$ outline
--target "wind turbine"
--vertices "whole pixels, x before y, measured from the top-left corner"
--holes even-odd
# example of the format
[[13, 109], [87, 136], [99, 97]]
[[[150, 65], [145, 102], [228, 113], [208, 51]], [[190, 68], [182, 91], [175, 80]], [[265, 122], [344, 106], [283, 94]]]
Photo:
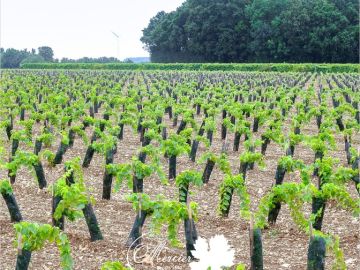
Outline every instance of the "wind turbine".
[[112, 31], [111, 32], [114, 36], [116, 39], [116, 43], [117, 43], [116, 45], [117, 49], [117, 53], [116, 57], [119, 61], [120, 60], [119, 51], [119, 40], [120, 38], [118, 34]]

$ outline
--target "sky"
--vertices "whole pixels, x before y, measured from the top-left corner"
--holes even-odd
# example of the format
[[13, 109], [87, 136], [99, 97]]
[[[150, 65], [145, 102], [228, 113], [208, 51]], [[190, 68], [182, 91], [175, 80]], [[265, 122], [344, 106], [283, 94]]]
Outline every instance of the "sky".
[[[120, 58], [148, 56], [148, 52], [144, 50], [141, 41], [142, 31], [148, 24], [151, 17], [155, 16], [158, 12], [163, 10], [167, 12], [172, 11], [182, 4], [185, 0], [0, 0], [0, 46], [4, 48], [12, 47], [17, 49], [32, 48], [37, 48], [41, 46], [49, 46], [53, 48], [55, 58], [67, 57], [72, 58], [110, 56]], [[119, 35], [119, 40], [114, 36], [112, 31]]]

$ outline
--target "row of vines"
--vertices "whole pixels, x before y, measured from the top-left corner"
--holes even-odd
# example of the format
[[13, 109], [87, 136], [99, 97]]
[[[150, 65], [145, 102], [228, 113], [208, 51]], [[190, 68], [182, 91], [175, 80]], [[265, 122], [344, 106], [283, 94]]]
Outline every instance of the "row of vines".
[[[89, 71], [17, 70], [2, 72], [0, 96], [0, 167], [1, 173], [0, 192], [8, 209], [10, 219], [14, 223], [18, 251], [16, 269], [28, 269], [32, 252], [42, 249], [47, 242], [57, 243], [63, 269], [74, 269], [70, 243], [66, 233], [66, 223], [85, 218], [91, 242], [104, 240], [101, 223], [94, 210], [96, 202], [83, 172], [94, 166], [94, 155], [103, 159], [101, 197], [104, 201], [113, 200], [114, 194], [122, 193], [133, 206], [133, 225], [125, 245], [133, 248], [141, 244], [144, 223], [150, 222], [152, 232], [160, 234], [165, 226], [170, 245], [184, 248], [187, 256], [195, 261], [192, 252], [198, 236], [203, 202], [194, 200], [194, 192], [199, 193], [212, 181], [215, 170], [223, 176], [217, 188], [217, 218], [225, 221], [230, 214], [238, 215], [250, 225], [250, 247], [249, 264], [251, 269], [264, 269], [262, 233], [275, 225], [284, 205], [289, 208], [292, 221], [309, 239], [307, 266], [309, 270], [325, 269], [325, 257], [332, 253], [334, 269], [347, 269], [338, 236], [323, 230], [323, 219], [329, 203], [358, 217], [360, 213], [359, 149], [360, 145], [359, 77], [355, 74], [275, 73], [163, 72], [157, 71]], [[32, 171], [40, 192], [50, 190], [52, 209], [52, 224], [40, 224], [26, 220], [17, 202], [16, 186], [22, 184], [17, 175], [23, 168]], [[282, 152], [273, 175], [273, 186], [256, 203], [249, 190], [250, 172], [256, 169], [266, 170], [266, 162], [273, 157], [268, 149], [275, 144]], [[117, 163], [117, 157], [126, 151], [118, 145], [129, 138], [135, 138], [137, 152], [125, 162]], [[149, 182], [162, 186], [172, 186], [176, 192], [167, 195], [156, 191], [146, 192]], [[56, 181], [48, 182], [45, 171], [55, 167], [63, 167], [63, 173]], [[84, 146], [80, 155], [70, 158], [66, 154], [79, 143]], [[101, 269], [126, 269], [122, 263], [108, 261]], [[302, 159], [297, 153], [301, 147], [312, 151], [312, 160]], [[197, 166], [180, 170], [179, 162], [186, 159]], [[335, 152], [345, 157], [345, 162], [333, 156]], [[308, 126], [315, 126], [316, 133], [307, 132]], [[236, 153], [236, 162], [229, 156]], [[234, 204], [235, 195], [240, 204]], [[183, 226], [184, 235], [178, 230]]]

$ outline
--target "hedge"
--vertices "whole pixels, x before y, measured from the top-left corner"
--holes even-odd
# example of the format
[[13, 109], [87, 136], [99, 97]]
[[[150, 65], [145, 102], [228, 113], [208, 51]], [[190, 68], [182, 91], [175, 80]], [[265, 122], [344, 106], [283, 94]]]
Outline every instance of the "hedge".
[[129, 63], [108, 63], [104, 64], [92, 63], [26, 63], [20, 66], [24, 69], [93, 69], [116, 70], [167, 70], [206, 71], [249, 71], [272, 72], [312, 72], [335, 73], [359, 73], [360, 69], [360, 64], [316, 64], [308, 63], [300, 64], [278, 63], [274, 64], [268, 63], [241, 64], [233, 63], [228, 64], [218, 63], [145, 63], [141, 64]]

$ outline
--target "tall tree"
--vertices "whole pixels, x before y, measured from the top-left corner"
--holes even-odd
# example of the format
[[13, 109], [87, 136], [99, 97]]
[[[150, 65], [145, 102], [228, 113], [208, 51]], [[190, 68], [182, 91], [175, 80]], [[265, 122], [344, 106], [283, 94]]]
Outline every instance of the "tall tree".
[[151, 19], [148, 27], [143, 30], [142, 41], [151, 54], [152, 61], [159, 62], [302, 62], [357, 62], [359, 58], [359, 5], [358, 0], [216, 0], [187, 0], [175, 11], [169, 13], [161, 12]]
[[22, 61], [30, 55], [30, 53], [26, 50], [17, 50], [13, 48], [11, 48], [4, 50], [3, 48], [0, 54], [0, 60], [2, 69], [3, 68], [19, 68]]
[[53, 60], [54, 53], [53, 52], [52, 48], [47, 46], [42, 46], [38, 48], [38, 53], [44, 60], [48, 62], [52, 62]]

